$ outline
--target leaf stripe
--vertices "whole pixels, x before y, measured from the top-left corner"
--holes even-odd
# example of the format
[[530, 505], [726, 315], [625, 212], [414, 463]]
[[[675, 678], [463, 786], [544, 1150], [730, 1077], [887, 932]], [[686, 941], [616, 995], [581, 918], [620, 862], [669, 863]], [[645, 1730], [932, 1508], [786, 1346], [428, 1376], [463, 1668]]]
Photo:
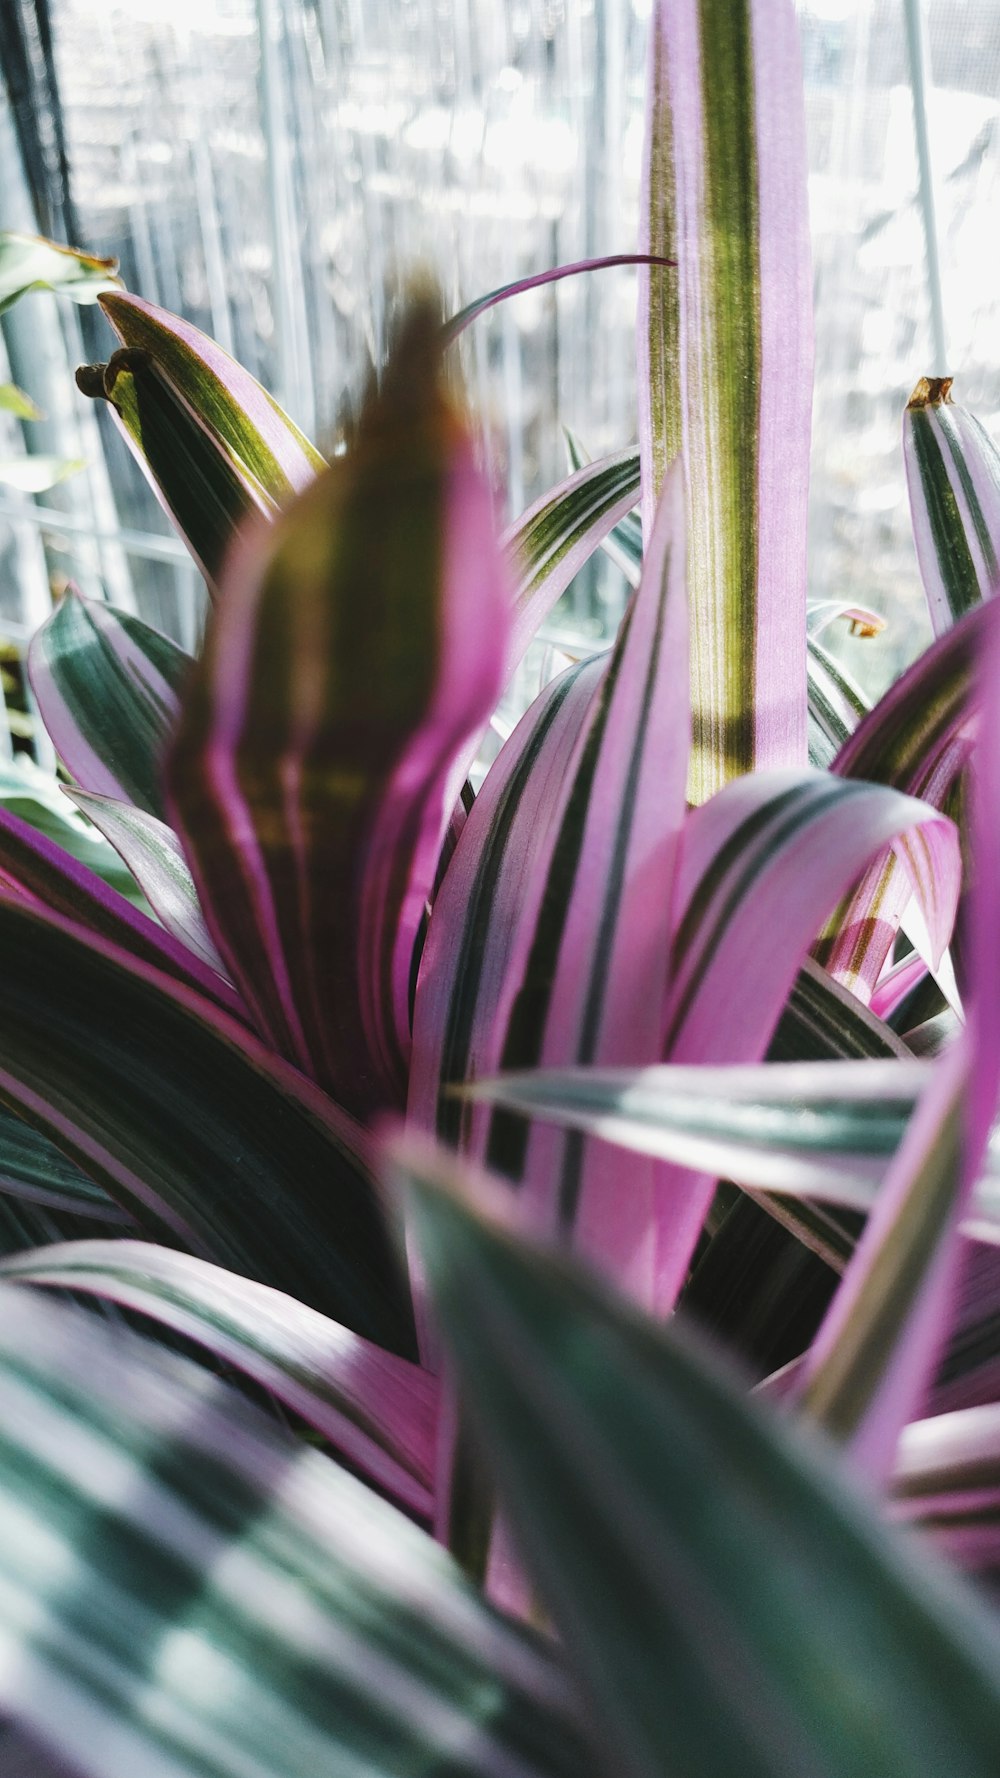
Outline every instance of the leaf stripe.
[[457, 973], [450, 997], [440, 1063], [441, 1092], [437, 1103], [436, 1126], [440, 1139], [452, 1145], [458, 1141], [461, 1118], [461, 1102], [447, 1092], [448, 1083], [464, 1081], [468, 1076], [472, 1037], [482, 979], [486, 937], [492, 915], [492, 903], [526, 785], [546, 747], [550, 735], [574, 687], [582, 675], [592, 681], [595, 669], [587, 662], [570, 668], [540, 699], [516, 767], [504, 783], [501, 797], [491, 815], [485, 842], [478, 856], [475, 873], [467, 892], [465, 922], [460, 936], [452, 939], [457, 955]]

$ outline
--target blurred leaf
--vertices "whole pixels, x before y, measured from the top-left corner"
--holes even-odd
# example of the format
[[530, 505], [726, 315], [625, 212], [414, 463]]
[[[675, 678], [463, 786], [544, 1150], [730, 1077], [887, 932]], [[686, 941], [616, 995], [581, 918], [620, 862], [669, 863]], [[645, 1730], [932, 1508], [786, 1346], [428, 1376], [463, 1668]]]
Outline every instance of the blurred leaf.
[[0, 411], [7, 412], [19, 419], [26, 421], [38, 420], [44, 418], [43, 413], [26, 393], [13, 384], [0, 385]]
[[641, 1319], [569, 1262], [537, 1251], [502, 1226], [470, 1206], [459, 1170], [411, 1142], [393, 1149], [390, 1168], [405, 1181], [433, 1294], [452, 1355], [522, 1548], [600, 1729], [607, 1767], [635, 1778], [718, 1778], [721, 1772], [748, 1778], [942, 1778], [993, 1778], [1000, 1756], [1000, 1638], [990, 1614], [913, 1545], [887, 1528], [811, 1440], [738, 1394], [683, 1329]]
[[86, 467], [86, 459], [65, 459], [49, 455], [26, 455], [22, 457], [0, 460], [0, 484], [14, 488], [26, 493], [43, 493]]
[[272, 1045], [359, 1115], [403, 1100], [410, 1047], [411, 976], [448, 819], [500, 690], [510, 606], [506, 572], [494, 539], [491, 496], [474, 463], [471, 439], [443, 388], [436, 306], [420, 300], [408, 312], [380, 388], [370, 396], [354, 443], [268, 531], [248, 535], [232, 558], [178, 728], [169, 768], [172, 808], [210, 930], [224, 962]]
[[592, 1764], [576, 1725], [575, 1701], [552, 1652], [487, 1609], [432, 1540], [328, 1459], [280, 1437], [272, 1423], [198, 1366], [12, 1285], [0, 1298], [0, 1693], [5, 1708], [87, 1778], [315, 1778], [324, 1773], [451, 1773], [469, 1778], [588, 1778]]
[[953, 1564], [970, 1571], [996, 1572], [1000, 1564], [1000, 1403], [990, 1402], [911, 1423], [902, 1431], [893, 1478], [892, 1513], [897, 1520], [918, 1525]]
[[[309, 1422], [357, 1468], [413, 1511], [430, 1514], [437, 1390], [430, 1374], [366, 1341], [289, 1296], [189, 1256], [145, 1242], [92, 1240], [44, 1248], [4, 1261], [1, 1269], [9, 1281], [56, 1287], [110, 1299], [186, 1336], [250, 1377]], [[4, 1169], [6, 1123], [0, 1123], [0, 1172]]]
[[99, 258], [42, 238], [11, 231], [1, 231], [0, 236], [0, 314], [27, 293], [42, 289], [54, 290], [80, 304], [92, 304], [100, 294], [118, 287], [117, 260]]

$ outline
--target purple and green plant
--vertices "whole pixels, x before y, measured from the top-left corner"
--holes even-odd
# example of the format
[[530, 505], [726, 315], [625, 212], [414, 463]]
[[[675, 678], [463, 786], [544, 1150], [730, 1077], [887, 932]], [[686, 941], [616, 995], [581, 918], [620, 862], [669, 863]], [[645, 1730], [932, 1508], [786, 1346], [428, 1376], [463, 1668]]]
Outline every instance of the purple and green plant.
[[[808, 609], [804, 560], [812, 344], [802, 94], [791, 0], [658, 0], [652, 23], [640, 269], [638, 444], [593, 464], [571, 437], [570, 474], [500, 536], [456, 383], [454, 341], [482, 310], [535, 282], [599, 270], [593, 261], [506, 286], [446, 322], [426, 288], [408, 297], [348, 448], [328, 464], [249, 374], [189, 324], [120, 289], [99, 296], [118, 345], [79, 385], [106, 403], [206, 577], [212, 605], [197, 660], [132, 616], [68, 592], [31, 644], [31, 682], [75, 806], [118, 853], [141, 907], [10, 808], [0, 819], [0, 1707], [84, 1778], [314, 1778], [319, 1771], [537, 1778], [620, 1769], [637, 1778], [994, 1778], [1000, 1764], [1000, 1196], [994, 1127], [1000, 1083], [1000, 646], [996, 451], [941, 384], [920, 384], [904, 425], [914, 535], [937, 640], [871, 708], [827, 645], [833, 624], [878, 634], [879, 615], [834, 594]], [[484, 773], [480, 744], [542, 623], [597, 548], [619, 561], [632, 592], [612, 644], [548, 678]]]

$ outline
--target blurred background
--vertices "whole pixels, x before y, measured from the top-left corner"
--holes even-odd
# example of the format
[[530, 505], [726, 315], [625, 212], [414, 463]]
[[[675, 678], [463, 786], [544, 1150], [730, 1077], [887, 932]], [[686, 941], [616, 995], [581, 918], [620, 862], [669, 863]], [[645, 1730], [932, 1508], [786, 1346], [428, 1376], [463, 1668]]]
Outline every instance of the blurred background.
[[[433, 264], [454, 309], [492, 287], [560, 262], [635, 249], [649, 0], [2, 0], [0, 7], [0, 228], [28, 229], [119, 259], [126, 285], [205, 328], [270, 388], [305, 430], [331, 447], [385, 342], [385, 283], [416, 259]], [[900, 412], [921, 373], [953, 370], [957, 395], [997, 436], [1000, 411], [1000, 0], [800, 0], [809, 143], [817, 345], [811, 517], [811, 593], [874, 605], [890, 622], [878, 641], [835, 640], [850, 668], [876, 693], [928, 639], [910, 536], [900, 445]], [[203, 611], [201, 582], [124, 448], [71, 378], [77, 362], [107, 357], [114, 344], [101, 315], [37, 294], [4, 317], [1, 373], [27, 390], [47, 416], [31, 424], [0, 414], [0, 453], [86, 458], [88, 469], [39, 496], [0, 486], [0, 649], [7, 713], [0, 721], [0, 751], [33, 746], [19, 657], [68, 578], [193, 645]], [[635, 440], [635, 273], [615, 269], [522, 295], [476, 322], [463, 346], [467, 382], [508, 517], [567, 472], [564, 426], [595, 456]], [[616, 570], [603, 557], [577, 581], [559, 614], [560, 634], [593, 644], [615, 625], [625, 592]]]

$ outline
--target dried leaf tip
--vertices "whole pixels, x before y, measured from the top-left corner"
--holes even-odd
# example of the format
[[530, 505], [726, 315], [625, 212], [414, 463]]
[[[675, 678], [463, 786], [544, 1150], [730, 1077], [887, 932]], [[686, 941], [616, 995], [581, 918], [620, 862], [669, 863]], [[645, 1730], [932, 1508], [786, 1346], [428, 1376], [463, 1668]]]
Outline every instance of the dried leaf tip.
[[921, 377], [915, 387], [907, 405], [908, 410], [919, 409], [951, 403], [950, 393], [954, 379], [950, 376], [938, 378]]

